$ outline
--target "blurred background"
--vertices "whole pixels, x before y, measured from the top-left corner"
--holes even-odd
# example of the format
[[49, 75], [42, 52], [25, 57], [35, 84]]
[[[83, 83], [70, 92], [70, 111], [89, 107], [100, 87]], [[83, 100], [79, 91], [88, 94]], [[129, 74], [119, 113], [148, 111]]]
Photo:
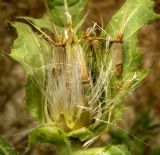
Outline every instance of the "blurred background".
[[[155, 62], [151, 71], [147, 79], [142, 83], [143, 84], [131, 93], [126, 99], [126, 109], [122, 120], [110, 131], [102, 136], [95, 145], [98, 146], [109, 144], [126, 144], [131, 151], [133, 155], [160, 155], [160, 21], [157, 21], [149, 25], [144, 26], [139, 32], [139, 40], [138, 45], [144, 55], [144, 58], [142, 62], [144, 66], [149, 66], [154, 62]], [[33, 126], [33, 122], [26, 115], [24, 107], [24, 102], [26, 77], [21, 66], [12, 60], [4, 56], [0, 56], [0, 136], [6, 138], [10, 144], [16, 148], [22, 155], [55, 155], [56, 149], [52, 146], [48, 144], [42, 144], [30, 150], [27, 149], [27, 134]], [[29, 16], [38, 18], [42, 16], [45, 10], [42, 0], [0, 0], [0, 53], [10, 53], [10, 48], [16, 36], [16, 31], [12, 29], [8, 29], [7, 25], [8, 21], [14, 21], [16, 16]], [[124, 0], [89, 0], [87, 7], [84, 11], [89, 10], [90, 12], [84, 25], [84, 29], [92, 25], [91, 21], [95, 21], [101, 25], [103, 20], [104, 26], [108, 23], [111, 17], [124, 2]], [[155, 12], [160, 13], [160, 0], [153, 0], [156, 2], [154, 8]]]

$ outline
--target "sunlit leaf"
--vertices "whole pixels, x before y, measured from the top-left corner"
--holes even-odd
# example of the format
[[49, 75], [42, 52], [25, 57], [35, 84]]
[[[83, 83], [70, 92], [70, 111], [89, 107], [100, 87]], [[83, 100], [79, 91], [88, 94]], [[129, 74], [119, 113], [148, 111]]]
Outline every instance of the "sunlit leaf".
[[118, 33], [122, 31], [124, 40], [126, 40], [130, 37], [136, 32], [144, 25], [152, 22], [160, 18], [160, 15], [157, 14], [153, 12], [154, 2], [151, 0], [126, 0], [126, 1], [120, 10], [113, 16], [111, 21], [106, 29], [107, 33], [108, 32], [111, 37], [116, 37], [114, 36]]
[[67, 136], [70, 137], [77, 138], [81, 140], [82, 141], [86, 140], [94, 136], [94, 133], [92, 132], [88, 129], [84, 127], [82, 128], [78, 129], [80, 130], [75, 130], [68, 133]]
[[64, 131], [59, 128], [58, 128], [53, 125], [45, 125], [45, 126], [34, 128], [36, 129], [33, 129], [29, 135], [29, 145], [32, 146], [36, 144], [43, 143], [48, 143], [46, 142], [52, 143], [58, 145], [67, 145], [68, 141], [67, 142], [66, 136], [64, 132]]
[[[61, 1], [57, 0], [47, 0], [50, 11], [51, 9], [51, 14], [56, 25], [63, 27], [65, 26], [64, 21], [65, 20], [64, 15], [65, 12], [64, 7], [64, 1], [62, 0]], [[67, 0], [68, 8], [70, 10], [68, 10], [72, 16], [73, 24], [73, 26], [75, 26], [79, 23], [82, 18], [83, 12], [82, 12], [87, 2], [87, 0]]]
[[[148, 72], [141, 68], [141, 57], [142, 59], [141, 53], [137, 46], [137, 31], [144, 25], [152, 22], [160, 18], [160, 15], [156, 14], [153, 10], [154, 2], [149, 0], [134, 0], [136, 1], [130, 0], [126, 0], [125, 4], [122, 7], [112, 18], [112, 19], [106, 29], [107, 33], [111, 36], [113, 40], [117, 38], [120, 35], [122, 35], [123, 47], [122, 46], [123, 64], [123, 78], [119, 79], [115, 77], [113, 78], [112, 83], [112, 87], [116, 88], [116, 87], [121, 81], [123, 83], [121, 87], [122, 88], [117, 91], [121, 92], [120, 91], [125, 89], [130, 91], [131, 89], [132, 88], [139, 84], [146, 76]], [[113, 93], [116, 93], [117, 89], [116, 92], [114, 89]], [[134, 74], [135, 76], [135, 80], [133, 80], [134, 78]]]
[[[58, 32], [62, 32], [65, 25], [65, 23], [66, 17], [64, 17], [65, 11], [64, 0], [46, 0], [49, 8], [48, 12], [45, 13], [43, 17], [44, 18], [37, 19], [30, 17], [20, 17], [29, 20], [36, 26], [39, 28], [45, 28], [51, 31], [53, 30], [53, 26], [55, 26], [55, 27]], [[69, 11], [72, 16], [73, 27], [76, 27], [81, 20], [83, 16], [83, 11], [85, 6], [87, 2], [87, 0], [67, 0], [68, 8]], [[81, 30], [81, 28], [78, 29]]]
[[44, 70], [37, 70], [42, 67], [43, 67], [44, 64], [39, 43], [39, 39], [38, 35], [34, 33], [30, 27], [25, 24], [16, 22], [18, 23], [16, 23], [13, 24], [17, 31], [18, 37], [14, 42], [14, 43], [12, 46], [12, 51], [10, 55], [12, 58], [21, 64], [27, 74], [33, 77], [33, 76], [37, 76], [40, 78], [44, 78]]
[[44, 40], [37, 35], [39, 34], [34, 33], [30, 27], [25, 24], [21, 23], [16, 23], [12, 25], [17, 28], [16, 29], [18, 34], [18, 38], [14, 41], [14, 43], [12, 47], [12, 52], [9, 57], [11, 57], [19, 63], [21, 64], [25, 71], [28, 76], [28, 80], [26, 88], [26, 108], [28, 115], [38, 121], [42, 121], [43, 119], [43, 109], [42, 111], [43, 103], [43, 96], [42, 96], [39, 84], [42, 86], [45, 84], [45, 71], [44, 66], [45, 62], [42, 61], [44, 60], [43, 56], [45, 52], [45, 55], [48, 49], [48, 46]]

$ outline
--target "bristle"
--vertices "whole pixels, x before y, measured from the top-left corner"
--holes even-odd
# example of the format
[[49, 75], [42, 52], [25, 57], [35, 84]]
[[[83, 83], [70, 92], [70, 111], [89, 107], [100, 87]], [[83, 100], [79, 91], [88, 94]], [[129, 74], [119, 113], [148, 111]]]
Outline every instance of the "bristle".
[[[43, 95], [44, 103], [44, 110], [45, 120], [47, 123], [54, 122], [57, 126], [62, 128], [66, 131], [76, 129], [83, 127], [94, 121], [100, 120], [107, 114], [109, 123], [112, 113], [112, 109], [121, 102], [122, 99], [127, 90], [116, 96], [112, 98], [110, 96], [110, 84], [111, 80], [114, 75], [114, 60], [109, 57], [112, 57], [112, 53], [109, 53], [110, 39], [102, 38], [98, 38], [106, 42], [106, 47], [105, 51], [101, 51], [99, 40], [98, 39], [97, 44], [94, 48], [94, 51], [91, 50], [91, 56], [87, 56], [88, 49], [83, 47], [81, 42], [78, 39], [76, 35], [77, 30], [79, 29], [86, 18], [87, 14], [73, 31], [72, 24], [67, 23], [64, 28], [63, 33], [57, 36], [62, 36], [60, 41], [58, 45], [54, 43], [49, 43], [42, 38], [49, 47], [48, 51], [43, 51], [37, 41], [41, 54], [44, 64], [45, 65], [35, 69], [37, 72], [42, 71], [44, 72], [44, 78], [39, 77], [35, 73], [34, 78], [37, 85], [40, 89]], [[97, 27], [100, 28], [95, 22], [93, 26], [88, 32], [88, 35], [91, 36], [91, 33], [94, 32]], [[66, 12], [68, 12], [67, 6], [67, 2], [65, 0], [66, 6]], [[45, 34], [48, 40], [51, 38]], [[86, 116], [88, 120], [84, 119]], [[41, 33], [44, 34], [43, 30]]]
[[85, 21], [87, 17], [89, 12], [87, 12], [84, 16], [83, 18], [77, 25], [74, 29], [74, 34], [76, 34], [79, 28], [83, 26], [82, 25]]

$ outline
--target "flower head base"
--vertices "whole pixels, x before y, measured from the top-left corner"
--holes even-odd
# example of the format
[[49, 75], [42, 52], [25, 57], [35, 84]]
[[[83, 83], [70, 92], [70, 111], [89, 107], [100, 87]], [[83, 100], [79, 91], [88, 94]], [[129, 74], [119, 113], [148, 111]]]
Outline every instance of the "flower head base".
[[[44, 59], [46, 64], [45, 69], [46, 78], [46, 82], [44, 86], [44, 82], [40, 79], [34, 78], [40, 88], [44, 98], [47, 110], [45, 110], [45, 120], [50, 122], [54, 122], [56, 126], [61, 128], [67, 131], [78, 129], [89, 125], [97, 120], [101, 120], [104, 112], [107, 108], [109, 109], [112, 104], [107, 98], [109, 95], [108, 88], [110, 84], [111, 79], [114, 73], [113, 68], [114, 70], [113, 59], [106, 65], [107, 55], [107, 48], [103, 51], [98, 47], [90, 51], [88, 44], [84, 46], [84, 42], [88, 43], [88, 40], [83, 40], [84, 35], [79, 38], [76, 36], [75, 27], [73, 30], [72, 25], [71, 16], [68, 11], [66, 14], [67, 22], [62, 34], [58, 36], [60, 36], [57, 43], [52, 44], [51, 51], [49, 51], [53, 54], [45, 55]], [[96, 40], [96, 38], [92, 38], [91, 33], [94, 32], [95, 25], [87, 35], [87, 37], [93, 40]], [[109, 41], [107, 41], [105, 46], [109, 45]]]

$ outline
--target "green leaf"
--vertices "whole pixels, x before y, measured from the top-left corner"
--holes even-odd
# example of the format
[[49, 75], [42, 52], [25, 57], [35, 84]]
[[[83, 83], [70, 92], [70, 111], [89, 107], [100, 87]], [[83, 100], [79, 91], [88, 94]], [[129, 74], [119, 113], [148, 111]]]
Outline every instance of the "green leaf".
[[[45, 13], [43, 17], [39, 19], [37, 19], [30, 17], [21, 17], [19, 18], [30, 20], [36, 27], [41, 28], [45, 28], [51, 31], [53, 30], [53, 26], [55, 26], [56, 30], [60, 33], [63, 31], [65, 24], [65, 20], [66, 20], [64, 16], [65, 12], [64, 0], [47, 0], [47, 3], [50, 11], [46, 13]], [[84, 8], [87, 3], [87, 0], [69, 0], [67, 1], [68, 7], [69, 13], [70, 13], [72, 17], [72, 21], [73, 27], [77, 26], [80, 21], [81, 21], [83, 13], [82, 13]], [[77, 32], [80, 32], [80, 28], [79, 31]], [[50, 17], [51, 15], [51, 19]]]
[[[134, 88], [145, 78], [148, 73], [148, 70], [146, 70], [142, 69], [141, 64], [141, 60], [142, 56], [140, 51], [137, 47], [137, 32], [140, 28], [146, 24], [150, 23], [160, 18], [160, 15], [157, 14], [153, 12], [153, 10], [154, 2], [150, 0], [126, 0], [126, 1], [120, 10], [113, 16], [111, 21], [110, 21], [109, 25], [106, 29], [107, 33], [111, 36], [113, 40], [119, 37], [119, 35], [122, 35], [123, 47], [122, 45], [123, 65], [123, 73], [122, 78], [117, 78], [115, 75], [112, 79], [112, 95], [113, 93], [115, 97], [116, 96], [123, 91], [126, 92], [123, 94], [126, 94]], [[121, 88], [117, 90], [116, 89], [119, 84], [121, 84]]]
[[123, 37], [123, 51], [122, 49], [123, 55], [123, 60], [124, 72], [134, 72], [141, 68], [141, 54], [139, 50], [136, 45], [137, 43], [137, 31], [143, 26], [156, 20], [156, 19], [160, 19], [160, 15], [157, 14], [153, 12], [153, 10], [154, 2], [150, 0], [126, 0], [125, 4], [122, 7], [112, 18], [112, 19], [109, 24], [109, 25], [106, 29], [107, 33], [114, 39], [114, 38], [121, 33]]
[[39, 89], [31, 79], [28, 79], [26, 87], [26, 94], [25, 99], [26, 103], [25, 108], [29, 116], [35, 120], [41, 122], [44, 120], [43, 115], [43, 99], [41, 91]]
[[82, 128], [81, 128], [77, 130], [72, 131], [67, 134], [67, 138], [68, 137], [78, 138], [82, 141], [86, 140], [94, 136], [94, 133], [90, 131], [90, 130], [85, 127], [84, 127]]
[[126, 0], [125, 4], [122, 7], [112, 18], [112, 19], [109, 24], [109, 25], [106, 29], [110, 36], [114, 38], [117, 33], [122, 32], [123, 34], [123, 39], [126, 40], [130, 37], [136, 32], [144, 25], [152, 22], [160, 18], [160, 15], [157, 14], [153, 12], [154, 2], [150, 0]]
[[[36, 28], [40, 28], [38, 29], [44, 28], [50, 30], [52, 33], [53, 27], [53, 26], [48, 15], [46, 14], [41, 18], [39, 18], [35, 19], [37, 18], [22, 16], [24, 17], [19, 16], [21, 17], [18, 17], [18, 19], [23, 19], [31, 22], [35, 27]], [[62, 28], [57, 26], [56, 25], [56, 30], [57, 28], [60, 32]]]
[[7, 140], [5, 140], [1, 138], [0, 139], [0, 155], [20, 155], [15, 151], [16, 150], [12, 148], [6, 141]]
[[[25, 24], [21, 23], [15, 23], [14, 25], [16, 28], [18, 35], [18, 37], [14, 42], [10, 56], [21, 64], [28, 76], [29, 76], [37, 82], [39, 82], [43, 83], [45, 77], [44, 73], [45, 74], [44, 70], [37, 70], [40, 68], [44, 65], [40, 47], [39, 46], [38, 36], [34, 33], [30, 27]], [[40, 121], [43, 119], [42, 114], [42, 95], [38, 87], [31, 81], [30, 80], [27, 84], [26, 89], [26, 108], [29, 115], [33, 118], [39, 121]]]
[[137, 33], [134, 33], [134, 35], [132, 35], [129, 39], [124, 41], [123, 48], [123, 52], [124, 50], [123, 54], [124, 72], [132, 71], [131, 72], [137, 71], [135, 70], [143, 68], [141, 66], [141, 60], [142, 56], [141, 52], [137, 46], [136, 47], [137, 43]]
[[14, 42], [10, 56], [11, 57], [15, 60], [21, 64], [25, 71], [28, 76], [28, 80], [26, 88], [26, 109], [30, 117], [31, 117], [38, 121], [42, 121], [43, 119], [43, 112], [42, 110], [44, 102], [43, 100], [43, 96], [41, 92], [41, 90], [45, 85], [45, 77], [46, 79], [45, 71], [44, 67], [45, 63], [48, 63], [46, 55], [48, 56], [52, 56], [53, 55], [47, 53], [52, 53], [51, 49], [44, 39], [40, 38], [40, 36], [32, 31], [32, 30], [28, 25], [21, 23], [15, 23], [13, 26], [17, 28], [18, 37]]
[[29, 135], [29, 145], [32, 146], [36, 144], [43, 143], [48, 143], [46, 142], [58, 145], [65, 145], [69, 143], [69, 141], [68, 141], [64, 132], [64, 131], [59, 128], [58, 128], [53, 125], [47, 125], [47, 124], [41, 127], [38, 127], [34, 129], [33, 130]]
[[101, 154], [108, 155], [131, 155], [128, 150], [124, 145], [116, 145], [118, 146], [114, 145], [116, 146], [112, 145], [114, 146], [101, 147], [97, 148], [87, 148], [89, 149], [80, 150], [73, 152], [73, 155], [103, 155]]
[[[113, 39], [117, 37], [115, 36], [120, 34], [118, 33], [122, 33], [123, 37], [123, 50], [122, 48], [123, 58], [124, 74], [126, 74], [130, 72], [136, 72], [138, 71], [136, 70], [141, 68], [141, 57], [142, 57], [140, 52], [136, 45], [137, 43], [137, 31], [144, 25], [152, 22], [160, 18], [160, 15], [157, 14], [153, 12], [153, 10], [154, 2], [150, 0], [126, 0], [125, 4], [122, 7], [112, 18], [112, 19], [109, 24], [109, 25], [106, 29], [107, 32]], [[124, 78], [129, 75], [124, 75]], [[144, 72], [144, 70], [140, 71], [139, 69], [140, 72]]]
[[34, 76], [38, 77], [39, 78], [44, 79], [44, 70], [38, 68], [42, 68], [44, 65], [43, 58], [41, 53], [41, 49], [39, 43], [39, 38], [38, 34], [34, 33], [31, 28], [27, 25], [22, 23], [18, 23], [18, 22], [13, 24], [17, 31], [18, 37], [14, 42], [13, 46], [12, 47], [12, 51], [10, 55], [12, 58], [21, 64], [27, 74], [28, 75], [33, 77]]
[[[59, 26], [64, 27], [65, 23], [64, 25], [64, 19], [65, 21], [64, 16], [65, 11], [64, 4], [64, 0], [47, 0], [50, 11], [51, 9], [51, 14], [53, 18], [54, 23]], [[67, 0], [68, 8], [70, 10], [68, 10], [72, 17], [73, 22], [73, 26], [76, 26], [80, 21], [82, 17], [82, 12], [87, 2], [87, 0]]]

